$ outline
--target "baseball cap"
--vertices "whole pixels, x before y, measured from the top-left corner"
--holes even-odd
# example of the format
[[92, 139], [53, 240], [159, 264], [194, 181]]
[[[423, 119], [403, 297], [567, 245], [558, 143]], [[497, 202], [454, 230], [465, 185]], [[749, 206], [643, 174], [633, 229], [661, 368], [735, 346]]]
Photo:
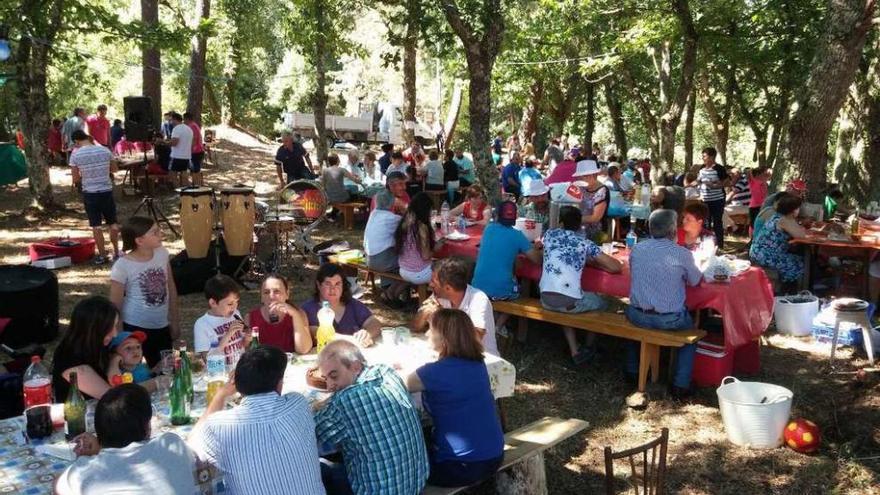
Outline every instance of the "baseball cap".
[[142, 331], [137, 330], [132, 332], [126, 331], [119, 332], [111, 341], [108, 347], [112, 351], [126, 340], [132, 337], [142, 343], [147, 339], [147, 335]]
[[498, 223], [505, 226], [513, 226], [516, 222], [518, 216], [517, 207], [515, 203], [511, 201], [503, 201], [498, 206], [496, 214]]

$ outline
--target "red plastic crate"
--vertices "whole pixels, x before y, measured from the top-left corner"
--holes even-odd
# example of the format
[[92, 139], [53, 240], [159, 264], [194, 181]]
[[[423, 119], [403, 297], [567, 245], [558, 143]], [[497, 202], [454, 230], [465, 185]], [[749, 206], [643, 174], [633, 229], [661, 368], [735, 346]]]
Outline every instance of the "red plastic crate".
[[56, 244], [61, 238], [50, 239], [33, 243], [29, 245], [29, 257], [32, 262], [42, 258], [47, 257], [70, 256], [72, 263], [76, 264], [86, 262], [92, 259], [95, 254], [95, 240], [91, 237], [77, 237], [69, 239], [78, 243], [76, 246], [60, 246]]
[[723, 378], [731, 375], [733, 371], [734, 359], [733, 353], [724, 348], [724, 343], [714, 343], [709, 339], [705, 339], [698, 342], [692, 373], [692, 381], [695, 386], [700, 387], [715, 387], [719, 386]]

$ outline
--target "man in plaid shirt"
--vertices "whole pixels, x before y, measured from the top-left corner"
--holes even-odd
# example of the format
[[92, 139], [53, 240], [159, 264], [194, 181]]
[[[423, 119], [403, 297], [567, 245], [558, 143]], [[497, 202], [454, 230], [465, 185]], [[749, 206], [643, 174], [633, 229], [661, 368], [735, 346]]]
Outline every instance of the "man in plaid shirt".
[[415, 495], [421, 492], [428, 476], [428, 460], [418, 413], [402, 380], [390, 367], [383, 365], [367, 366], [364, 357], [355, 345], [345, 340], [337, 340], [328, 344], [319, 355], [318, 365], [333, 395], [315, 415], [317, 438], [320, 444], [329, 444], [341, 449], [345, 466], [322, 461], [322, 474], [328, 493], [343, 493], [397, 495]]

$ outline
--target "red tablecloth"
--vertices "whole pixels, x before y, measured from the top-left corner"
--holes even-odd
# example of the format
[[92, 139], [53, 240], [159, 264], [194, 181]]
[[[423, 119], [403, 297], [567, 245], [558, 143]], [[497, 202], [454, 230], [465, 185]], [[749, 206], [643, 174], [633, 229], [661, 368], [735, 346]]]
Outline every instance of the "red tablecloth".
[[[726, 284], [702, 283], [695, 287], [687, 287], [686, 305], [692, 310], [710, 308], [720, 313], [723, 321], [726, 347], [735, 348], [747, 344], [764, 332], [771, 321], [774, 300], [771, 283], [761, 268], [753, 267]], [[627, 252], [621, 251], [614, 255], [624, 263], [623, 271], [618, 274], [612, 274], [588, 266], [582, 273], [582, 286], [584, 290], [617, 297], [629, 297], [630, 277]], [[445, 241], [434, 254], [439, 258], [457, 255], [472, 258], [476, 258], [482, 234], [482, 227], [474, 226], [467, 229], [470, 239], [463, 241]], [[535, 281], [540, 280], [542, 267], [521, 256], [518, 263], [517, 277]]]

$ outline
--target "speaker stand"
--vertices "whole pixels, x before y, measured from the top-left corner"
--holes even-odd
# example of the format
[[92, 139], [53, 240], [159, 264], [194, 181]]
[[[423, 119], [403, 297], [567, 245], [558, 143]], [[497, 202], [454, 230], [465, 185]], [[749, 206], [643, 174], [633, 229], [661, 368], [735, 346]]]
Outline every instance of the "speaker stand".
[[137, 216], [141, 209], [145, 209], [146, 213], [153, 219], [155, 223], [161, 227], [163, 221], [170, 231], [174, 234], [175, 238], [179, 238], [181, 236], [158, 206], [155, 206], [154, 199], [151, 195], [151, 182], [149, 177], [148, 168], [149, 163], [147, 157], [146, 146], [143, 146], [144, 150], [144, 186], [145, 184], [144, 196], [133, 215]]

